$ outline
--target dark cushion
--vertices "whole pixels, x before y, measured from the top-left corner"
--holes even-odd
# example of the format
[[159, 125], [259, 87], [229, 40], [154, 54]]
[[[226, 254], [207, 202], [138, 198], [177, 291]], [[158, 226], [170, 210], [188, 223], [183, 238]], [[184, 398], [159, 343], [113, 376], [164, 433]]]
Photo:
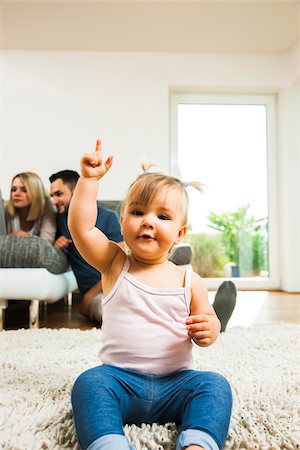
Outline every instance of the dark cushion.
[[190, 245], [191, 244], [187, 244], [183, 243], [185, 244], [180, 244], [177, 246], [175, 246], [170, 256], [169, 255], [169, 260], [173, 262], [174, 264], [179, 265], [184, 265], [191, 264], [192, 258], [192, 249]]
[[66, 271], [69, 267], [68, 259], [64, 252], [54, 247], [47, 241], [37, 236], [0, 236], [0, 268], [46, 268], [50, 273], [58, 274]]

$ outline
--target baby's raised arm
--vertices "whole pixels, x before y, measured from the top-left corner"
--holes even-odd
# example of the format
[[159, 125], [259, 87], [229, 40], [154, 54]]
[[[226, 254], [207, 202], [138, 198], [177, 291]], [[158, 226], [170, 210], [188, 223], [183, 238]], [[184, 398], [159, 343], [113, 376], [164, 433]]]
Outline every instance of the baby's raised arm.
[[98, 181], [107, 173], [111, 166], [113, 158], [110, 155], [104, 162], [101, 147], [101, 142], [97, 139], [95, 152], [88, 153], [82, 156], [80, 163], [81, 165], [81, 176], [78, 181], [70, 204], [68, 218], [68, 225], [74, 242], [79, 252], [87, 262], [103, 273], [106, 271], [119, 251], [122, 251], [116, 243], [109, 241], [105, 234], [95, 227], [97, 215], [97, 201]]

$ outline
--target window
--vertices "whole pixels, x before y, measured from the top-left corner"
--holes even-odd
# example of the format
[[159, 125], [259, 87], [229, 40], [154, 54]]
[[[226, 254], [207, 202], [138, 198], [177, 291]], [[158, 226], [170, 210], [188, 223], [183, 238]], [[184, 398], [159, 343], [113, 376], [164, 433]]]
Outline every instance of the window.
[[188, 241], [192, 244], [194, 251], [193, 267], [200, 275], [206, 278], [208, 287], [215, 287], [220, 284], [221, 278], [233, 278], [238, 287], [256, 289], [274, 287], [278, 286], [278, 266], [276, 234], [275, 155], [274, 123], [275, 113], [275, 100], [273, 96], [229, 95], [171, 94], [171, 172], [184, 181], [200, 181], [205, 185], [203, 195], [189, 187], [190, 208]]

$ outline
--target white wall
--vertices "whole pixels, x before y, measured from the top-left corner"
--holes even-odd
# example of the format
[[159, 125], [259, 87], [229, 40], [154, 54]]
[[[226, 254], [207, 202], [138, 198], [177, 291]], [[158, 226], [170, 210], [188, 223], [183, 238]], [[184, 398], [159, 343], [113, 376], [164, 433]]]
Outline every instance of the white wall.
[[299, 40], [290, 54], [286, 56], [284, 83], [278, 97], [278, 189], [279, 209], [278, 213], [279, 231], [279, 257], [281, 280], [281, 286], [283, 290], [300, 292], [300, 175], [300, 65], [300, 42]]
[[3, 80], [3, 53], [2, 49], [3, 41], [3, 35], [2, 31], [3, 27], [3, 8], [1, 3], [0, 5], [0, 189], [1, 187], [1, 180], [3, 180], [3, 174], [4, 176], [3, 167], [3, 148], [4, 142], [3, 138], [1, 138], [2, 135], [3, 137], [3, 109], [4, 105], [2, 100], [3, 100], [4, 91]]
[[294, 85], [283, 89], [279, 95], [280, 115], [279, 138], [279, 144], [281, 151], [278, 156], [278, 179], [279, 213], [280, 239], [279, 243], [280, 247], [280, 263], [281, 283], [282, 289], [289, 291], [300, 291], [300, 186], [300, 145], [299, 141], [300, 107], [300, 85]]
[[[92, 150], [97, 137], [102, 138], [105, 151], [115, 154], [114, 167], [103, 183], [101, 198], [116, 199], [122, 197], [129, 183], [139, 171], [139, 164], [142, 159], [149, 159], [158, 164], [163, 171], [169, 171], [169, 90], [186, 89], [257, 92], [280, 92], [280, 108], [281, 132], [279, 146], [279, 162], [285, 161], [280, 171], [280, 183], [286, 183], [280, 196], [279, 215], [291, 189], [296, 189], [299, 201], [299, 182], [296, 187], [296, 165], [290, 173], [290, 154], [298, 158], [299, 144], [296, 139], [285, 145], [285, 141], [290, 125], [295, 133], [300, 125], [288, 123], [299, 110], [299, 105], [292, 100], [296, 75], [293, 69], [295, 62], [292, 55], [167, 53], [54, 52], [14, 51], [3, 51], [3, 122], [5, 131], [1, 138], [3, 149], [3, 167], [0, 172], [1, 176], [0, 185], [7, 199], [11, 177], [19, 171], [30, 170], [38, 172], [48, 187], [48, 175], [56, 171], [67, 168], [78, 170], [80, 154]], [[281, 248], [280, 257], [284, 264], [282, 284], [286, 290], [300, 290], [298, 275], [295, 271], [293, 253], [300, 254], [299, 239], [296, 247]], [[291, 232], [299, 233], [286, 215], [286, 222], [281, 223], [281, 242]]]
[[46, 183], [50, 173], [65, 168], [78, 169], [80, 154], [93, 149], [96, 137], [103, 138], [104, 149], [115, 154], [115, 165], [112, 174], [105, 181], [103, 197], [115, 199], [121, 197], [129, 182], [138, 174], [140, 159], [149, 159], [160, 165], [163, 171], [169, 167], [169, 89], [173, 86], [195, 86], [199, 88], [236, 88], [257, 90], [276, 91], [282, 84], [281, 56], [243, 55], [228, 55], [153, 53], [101, 53], [4, 51], [4, 176], [1, 184], [6, 196], [11, 177], [20, 170], [33, 170], [38, 172]]
[[[3, 115], [4, 104], [3, 100], [4, 96], [4, 90], [3, 69], [3, 53], [1, 49], [0, 52], [0, 189], [2, 185], [2, 181], [4, 180], [4, 163], [3, 159], [4, 153], [4, 138], [3, 140], [4, 134], [3, 124], [4, 120]], [[0, 24], [1, 22], [1, 5], [0, 7]]]

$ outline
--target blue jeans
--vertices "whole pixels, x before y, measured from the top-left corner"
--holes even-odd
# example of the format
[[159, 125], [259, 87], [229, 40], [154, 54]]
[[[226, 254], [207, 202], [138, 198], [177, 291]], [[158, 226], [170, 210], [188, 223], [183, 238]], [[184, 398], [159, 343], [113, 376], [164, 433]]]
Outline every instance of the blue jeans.
[[165, 375], [152, 375], [107, 365], [103, 365], [88, 370], [80, 375], [75, 382], [72, 393], [72, 404], [76, 430], [79, 443], [82, 449], [95, 450], [125, 450], [132, 449], [124, 434], [123, 424], [160, 423], [175, 422], [181, 429], [176, 449], [182, 449], [192, 444], [198, 445], [208, 450], [219, 450], [224, 446], [228, 432], [232, 403], [231, 389], [226, 379], [217, 373], [192, 370], [184, 370]]

